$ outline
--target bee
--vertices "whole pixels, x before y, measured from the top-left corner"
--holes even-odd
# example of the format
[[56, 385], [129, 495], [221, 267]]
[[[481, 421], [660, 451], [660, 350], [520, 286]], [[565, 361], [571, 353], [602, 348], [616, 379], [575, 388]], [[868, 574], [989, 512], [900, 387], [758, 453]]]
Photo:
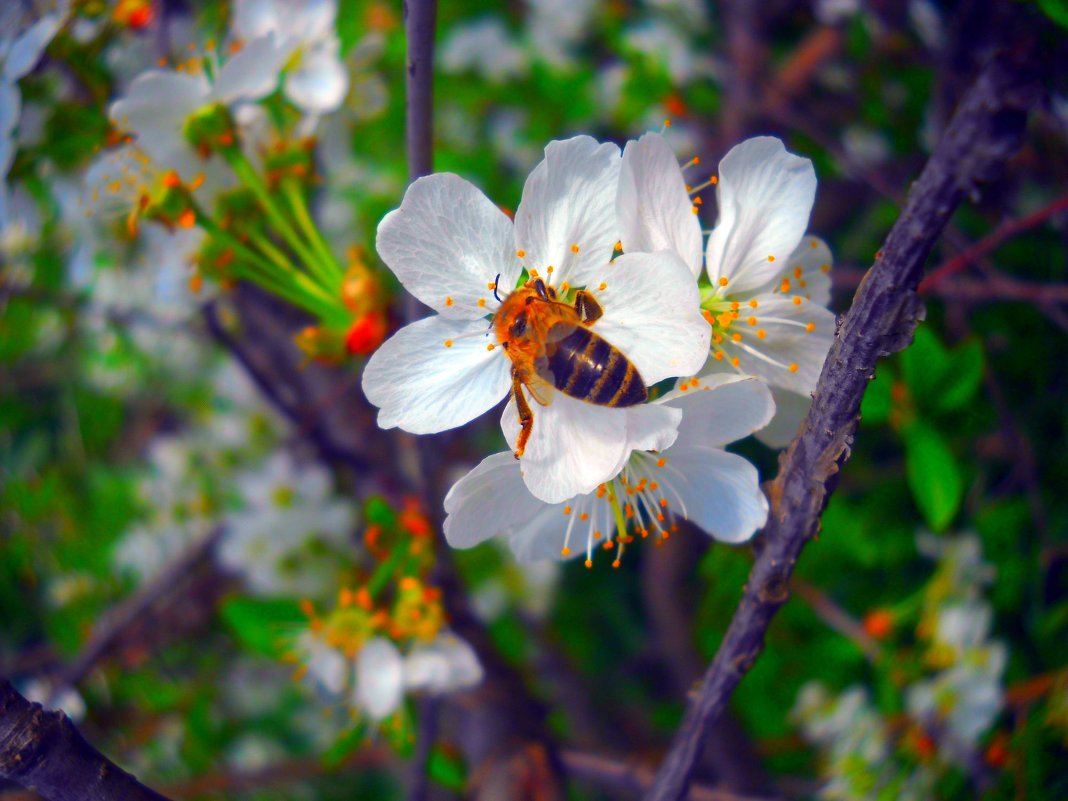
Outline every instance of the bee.
[[[517, 459], [522, 457], [533, 427], [533, 412], [522, 390], [524, 386], [538, 404], [548, 406], [556, 389], [577, 400], [607, 407], [626, 407], [643, 403], [647, 398], [646, 386], [636, 368], [623, 353], [589, 328], [603, 315], [603, 310], [591, 293], [579, 289], [572, 303], [559, 300], [556, 291], [536, 276], [506, 296], [493, 317], [492, 330], [512, 362], [512, 394], [516, 403], [521, 428], [515, 453]], [[494, 295], [500, 301], [494, 284]]]

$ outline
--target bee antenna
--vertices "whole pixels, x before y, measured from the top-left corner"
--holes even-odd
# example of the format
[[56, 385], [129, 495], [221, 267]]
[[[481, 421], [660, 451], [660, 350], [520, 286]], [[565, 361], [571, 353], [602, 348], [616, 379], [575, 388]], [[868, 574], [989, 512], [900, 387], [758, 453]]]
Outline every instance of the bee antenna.
[[493, 293], [495, 298], [498, 302], [502, 302], [498, 294], [498, 288], [499, 280], [501, 275], [502, 274], [498, 273], [495, 279], [493, 287]]

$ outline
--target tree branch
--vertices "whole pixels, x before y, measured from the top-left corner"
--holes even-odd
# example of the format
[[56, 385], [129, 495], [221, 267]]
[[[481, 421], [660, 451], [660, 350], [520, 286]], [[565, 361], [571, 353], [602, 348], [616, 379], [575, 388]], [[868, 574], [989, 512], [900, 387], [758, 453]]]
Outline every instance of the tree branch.
[[105, 757], [85, 740], [62, 711], [45, 711], [39, 704], [31, 703], [18, 693], [6, 680], [0, 683], [0, 776], [33, 790], [51, 801], [168, 801], [165, 797], [146, 787]]
[[437, 7], [436, 0], [404, 0], [404, 19], [408, 52], [406, 68], [406, 142], [410, 182], [433, 171], [433, 108], [432, 104], [434, 39]]
[[916, 292], [926, 258], [957, 205], [975, 191], [977, 182], [991, 179], [1020, 146], [1028, 112], [1037, 103], [1041, 90], [1036, 73], [1022, 55], [1002, 53], [992, 58], [961, 103], [943, 139], [911, 191], [905, 209], [890, 232], [880, 255], [861, 285], [849, 312], [842, 318], [815, 391], [813, 402], [800, 433], [781, 459], [781, 470], [770, 490], [772, 509], [741, 601], [718, 652], [691, 701], [646, 801], [679, 801], [685, 793], [704, 733], [723, 711], [734, 688], [762, 650], [765, 633], [773, 615], [787, 599], [790, 576], [804, 544], [818, 532], [819, 519], [836, 484], [840, 467], [849, 459], [858, 418], [861, 399], [879, 358], [907, 347], [925, 310]]

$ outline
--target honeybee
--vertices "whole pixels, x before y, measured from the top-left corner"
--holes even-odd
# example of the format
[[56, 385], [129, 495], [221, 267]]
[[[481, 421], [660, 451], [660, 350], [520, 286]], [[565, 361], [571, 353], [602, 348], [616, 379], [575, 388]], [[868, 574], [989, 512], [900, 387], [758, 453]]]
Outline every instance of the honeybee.
[[[573, 304], [559, 300], [556, 291], [536, 276], [505, 297], [495, 314], [491, 323], [499, 343], [512, 361], [512, 394], [516, 403], [521, 428], [515, 452], [517, 460], [522, 457], [533, 427], [533, 413], [522, 390], [524, 386], [539, 405], [548, 406], [555, 390], [582, 401], [606, 407], [626, 407], [643, 403], [647, 398], [647, 389], [638, 371], [623, 353], [589, 328], [603, 315], [603, 310], [592, 294], [584, 290], [577, 291]], [[495, 286], [494, 295], [500, 300]]]

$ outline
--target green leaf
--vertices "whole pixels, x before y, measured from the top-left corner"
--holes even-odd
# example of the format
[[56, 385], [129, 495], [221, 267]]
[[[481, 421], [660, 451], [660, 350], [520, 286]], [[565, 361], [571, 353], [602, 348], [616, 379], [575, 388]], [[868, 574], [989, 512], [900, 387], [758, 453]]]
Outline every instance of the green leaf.
[[307, 618], [301, 611], [297, 601], [290, 599], [256, 599], [233, 595], [221, 605], [220, 614], [225, 622], [245, 647], [254, 652], [267, 656], [277, 658], [287, 650], [290, 634], [307, 623]]
[[431, 779], [440, 785], [457, 793], [461, 793], [465, 789], [467, 780], [467, 773], [464, 763], [460, 760], [440, 749], [435, 749], [430, 756], [428, 768], [428, 772]]
[[907, 479], [914, 499], [928, 525], [935, 531], [942, 531], [951, 523], [957, 512], [963, 496], [963, 480], [954, 455], [938, 431], [922, 422], [916, 422], [906, 430], [905, 435]]
[[869, 383], [862, 400], [861, 411], [862, 424], [876, 425], [885, 423], [889, 418], [892, 408], [892, 399], [893, 375], [888, 365], [882, 364], [876, 372], [875, 376]]
[[935, 407], [941, 411], [950, 411], [963, 407], [974, 397], [981, 383], [984, 369], [984, 357], [981, 345], [974, 340], [954, 349], [949, 355], [949, 361], [940, 386], [931, 398]]
[[915, 332], [913, 344], [902, 353], [901, 362], [903, 377], [912, 397], [922, 405], [939, 392], [944, 377], [950, 369], [948, 352], [930, 329], [921, 325]]
[[1043, 13], [1055, 22], [1064, 27], [1068, 27], [1068, 0], [1038, 0], [1038, 4]]

